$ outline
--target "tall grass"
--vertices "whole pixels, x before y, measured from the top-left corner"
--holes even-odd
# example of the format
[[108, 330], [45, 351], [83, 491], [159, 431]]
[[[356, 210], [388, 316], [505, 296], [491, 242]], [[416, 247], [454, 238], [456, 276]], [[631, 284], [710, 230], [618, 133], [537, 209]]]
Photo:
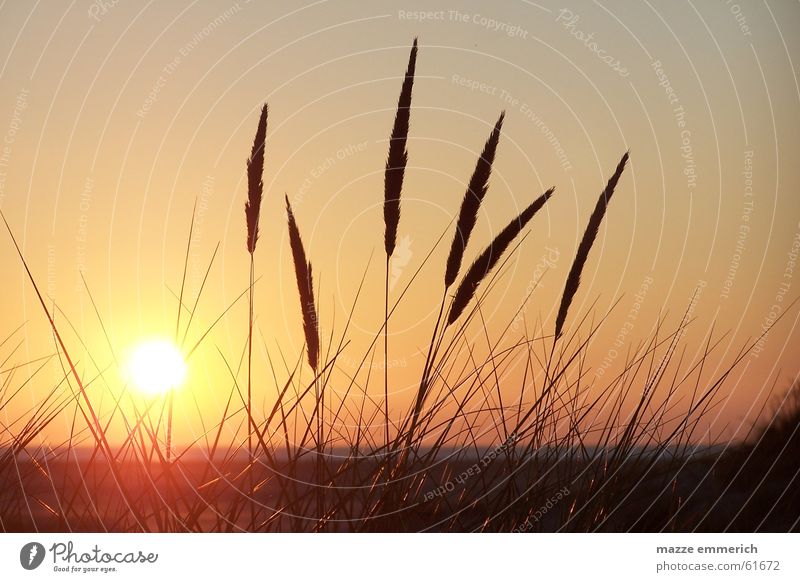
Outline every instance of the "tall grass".
[[427, 394], [431, 379], [432, 368], [438, 348], [441, 343], [440, 331], [448, 292], [460, 272], [464, 254], [473, 229], [476, 223], [481, 204], [488, 190], [492, 167], [499, 142], [505, 111], [501, 113], [477, 161], [461, 205], [450, 250], [445, 267], [444, 286], [437, 318], [434, 326], [418, 388], [412, 420], [412, 427], [408, 432], [407, 441], [409, 445], [413, 436], [418, 410]]
[[450, 287], [458, 276], [466, 247], [476, 222], [481, 203], [488, 189], [492, 166], [499, 140], [505, 113], [502, 112], [495, 125], [476, 164], [461, 206], [455, 232], [446, 264], [444, 283], [446, 288]]
[[554, 188], [550, 188], [526, 208], [501, 231], [475, 261], [465, 275], [458, 287], [449, 312], [447, 322], [451, 326], [461, 315], [480, 284], [497, 264], [503, 254], [535, 214], [540, 210], [553, 194]]
[[[682, 348], [689, 317], [674, 326], [660, 318], [651, 334], [632, 346], [617, 374], [599, 379], [590, 374], [589, 352], [608, 316], [592, 308], [566, 327], [568, 311], [581, 285], [581, 275], [614, 191], [625, 189], [621, 177], [629, 156], [625, 153], [597, 202], [566, 280], [553, 335], [546, 320], [529, 325], [522, 304], [507, 322], [482, 316], [533, 218], [552, 197], [549, 188], [500, 230], [461, 275], [462, 261], [487, 188], [504, 118], [501, 114], [480, 155], [459, 212], [451, 249], [443, 274], [445, 290], [414, 397], [389, 434], [388, 321], [429, 262], [431, 252], [391, 303], [386, 286], [383, 323], [364, 349], [354, 354], [348, 339], [351, 320], [361, 299], [362, 280], [340, 333], [326, 333], [323, 350], [311, 263], [287, 195], [287, 224], [305, 345], [300, 353], [272, 345], [254, 333], [254, 254], [258, 237], [267, 113], [264, 105], [247, 167], [248, 193], [245, 209], [250, 270], [249, 285], [219, 314], [209, 319], [197, 316], [199, 298], [189, 307], [178, 292], [176, 330], [192, 359], [201, 347], [215, 354], [229, 381], [215, 388], [223, 401], [216, 417], [187, 398], [181, 415], [193, 414], [202, 429], [193, 441], [173, 447], [162, 424], [169, 408], [165, 399], [145, 400], [112, 380], [117, 357], [107, 362], [98, 348], [88, 349], [67, 315], [46, 302], [8, 223], [6, 227], [54, 337], [54, 352], [34, 361], [20, 361], [19, 328], [0, 338], [0, 411], [8, 417], [0, 426], [0, 528], [9, 531], [582, 531], [723, 529], [740, 522], [718, 503], [754, 486], [738, 476], [725, 477], [714, 467], [722, 457], [711, 450], [696, 451], [697, 432], [722, 399], [727, 380], [757, 341], [744, 345], [736, 357], [712, 377], [705, 366], [724, 338], [710, 332], [697, 358], [687, 358]], [[407, 154], [408, 120], [417, 46], [415, 40], [398, 106], [387, 165], [384, 225], [387, 262], [394, 249]], [[226, 354], [205, 344], [216, 326], [247, 295], [249, 304], [248, 333], [234, 353]], [[767, 448], [778, 456], [796, 414], [782, 415], [774, 431], [763, 430], [762, 459]], [[26, 386], [47, 383], [41, 371], [56, 363], [61, 377], [32, 405], [21, 404]], [[383, 399], [370, 396], [380, 338], [384, 336]], [[252, 373], [252, 349], [260, 341], [270, 369], [263, 378]], [[70, 427], [59, 441], [43, 440], [56, 419]], [[780, 478], [790, 484], [796, 459], [781, 466]], [[78, 369], [70, 346], [82, 347], [89, 356]], [[781, 492], [760, 487], [763, 505], [780, 498]], [[268, 395], [265, 409], [254, 406], [253, 387]], [[783, 520], [780, 527], [796, 530], [798, 521]], [[211, 272], [216, 250], [208, 263], [203, 284]], [[118, 442], [108, 440], [111, 431], [124, 435]]]
[[[505, 227], [500, 232], [473, 263], [463, 278], [457, 289], [449, 310], [447, 318], [447, 326], [453, 325], [463, 312], [467, 305], [473, 298], [478, 287], [497, 264], [505, 251], [526, 225], [551, 197], [554, 189], [551, 188], [533, 202]], [[427, 377], [421, 384], [415, 402], [407, 438], [407, 446], [411, 446], [421, 411], [429, 392], [431, 378]]]
[[615, 171], [598, 199], [585, 231], [568, 275], [558, 312], [555, 327], [555, 339], [560, 338], [569, 308], [580, 284], [580, 276], [596, 237], [614, 191], [628, 160], [629, 154], [627, 151], [622, 157]]
[[401, 208], [400, 201], [408, 154], [406, 147], [409, 130], [412, 93], [418, 46], [415, 37], [410, 53], [407, 67], [398, 102], [393, 126], [389, 142], [389, 147], [385, 170], [384, 185], [384, 226], [385, 230], [384, 241], [386, 260], [385, 276], [384, 319], [383, 327], [384, 335], [384, 409], [385, 443], [388, 448], [389, 438], [389, 396], [388, 363], [389, 279], [390, 261], [395, 249]]
[[[263, 196], [263, 175], [268, 113], [268, 103], [263, 104], [250, 156], [247, 162], [248, 197], [245, 206], [245, 218], [247, 233], [247, 250], [250, 258], [249, 283], [248, 344], [247, 377], [248, 442], [248, 452], [250, 465], [254, 463], [253, 452], [252, 433], [254, 426], [254, 421], [249, 411], [252, 411], [252, 341], [254, 318], [255, 253], [259, 232], [260, 209]], [[250, 488], [252, 493], [253, 483]]]
[[308, 362], [314, 375], [315, 397], [315, 402], [313, 415], [316, 421], [316, 445], [317, 449], [316, 480], [318, 487], [318, 505], [317, 514], [321, 516], [322, 506], [320, 494], [321, 490], [320, 481], [322, 477], [324, 432], [323, 418], [325, 406], [324, 393], [320, 392], [318, 384], [319, 340], [318, 320], [313, 287], [312, 268], [311, 264], [307, 259], [303, 244], [288, 197], [285, 197], [288, 221], [288, 230], [300, 302]]

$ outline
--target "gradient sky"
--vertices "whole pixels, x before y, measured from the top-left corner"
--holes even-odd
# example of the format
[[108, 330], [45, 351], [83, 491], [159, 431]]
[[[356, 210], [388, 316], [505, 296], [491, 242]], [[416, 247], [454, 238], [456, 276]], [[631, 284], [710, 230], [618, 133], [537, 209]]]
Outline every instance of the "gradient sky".
[[[143, 337], [174, 334], [176, 303], [193, 205], [198, 204], [186, 287], [193, 300], [216, 243], [221, 246], [188, 343], [247, 287], [248, 265], [244, 230], [245, 164], [262, 102], [269, 101], [270, 113], [259, 246], [256, 255], [258, 332], [272, 358], [294, 360], [302, 347], [302, 330], [285, 224], [284, 192], [291, 198], [315, 273], [323, 331], [341, 328], [363, 272], [370, 265], [342, 368], [355, 367], [383, 315], [383, 183], [387, 142], [411, 40], [420, 42], [399, 237], [401, 250], [393, 294], [396, 298], [443, 232], [448, 231], [409, 291], [391, 325], [393, 400], [399, 410], [407, 406], [438, 305], [450, 229], [478, 154], [501, 110], [507, 115], [488, 194], [466, 255], [469, 262], [522, 207], [551, 185], [557, 194], [537, 218], [483, 308], [490, 328], [503, 329], [546, 264], [547, 272], [524, 311], [532, 329], [538, 319], [551, 334], [564, 279], [597, 196], [626, 148], [632, 156], [593, 251], [569, 319], [574, 323], [594, 307], [598, 318], [620, 300], [592, 347], [589, 365], [599, 368], [605, 358], [621, 365], [626, 350], [650, 335], [659, 316], [674, 328], [691, 302], [694, 321], [684, 338], [688, 360], [696, 356], [710, 330], [725, 336], [706, 374], [723, 369], [778, 310], [786, 316], [733, 376], [709, 422], [709, 438], [730, 437], [757, 414], [774, 380], [782, 391], [798, 371], [798, 310], [787, 311], [789, 302], [800, 295], [800, 269], [790, 261], [800, 245], [799, 95], [795, 64], [800, 58], [800, 5], [796, 2], [496, 2], [318, 2], [280, 6], [250, 2], [81, 2], [3, 2], [0, 8], [0, 204], [41, 287], [75, 327], [65, 334], [88, 378], [104, 369], [107, 383], [118, 385], [112, 355], [81, 280], [83, 273], [118, 357]], [[22, 345], [6, 367], [54, 353], [52, 338], [8, 236], [2, 233], [1, 338], [23, 323]], [[189, 383], [202, 406], [214, 411], [229, 389], [216, 348], [237, 362], [246, 336], [247, 305], [239, 302], [193, 360]], [[53, 386], [61, 371], [55, 363], [27, 387], [27, 405]], [[618, 357], [608, 357], [620, 329], [629, 329]], [[256, 355], [258, 375], [270, 376], [264, 348]], [[258, 397], [271, 404], [276, 388], [270, 382]], [[199, 430], [187, 414], [182, 435]], [[378, 399], [384, 389], [379, 381], [369, 388]], [[3, 413], [14, 418], [23, 406]]]

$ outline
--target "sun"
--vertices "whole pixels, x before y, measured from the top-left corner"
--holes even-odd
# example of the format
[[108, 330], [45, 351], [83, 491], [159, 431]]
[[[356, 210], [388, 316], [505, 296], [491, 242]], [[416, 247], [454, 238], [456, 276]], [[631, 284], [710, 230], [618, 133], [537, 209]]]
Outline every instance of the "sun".
[[157, 395], [166, 393], [180, 386], [186, 378], [187, 365], [179, 349], [171, 341], [158, 339], [140, 343], [131, 352], [127, 362], [126, 370], [128, 378], [138, 390], [150, 395]]

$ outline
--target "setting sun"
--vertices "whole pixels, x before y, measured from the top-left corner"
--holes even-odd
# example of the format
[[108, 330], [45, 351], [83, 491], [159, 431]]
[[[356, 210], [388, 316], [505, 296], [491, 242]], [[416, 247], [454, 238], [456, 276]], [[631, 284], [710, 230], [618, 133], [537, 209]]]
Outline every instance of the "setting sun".
[[185, 379], [187, 366], [179, 349], [171, 342], [167, 340], [152, 340], [140, 344], [133, 349], [128, 360], [126, 370], [129, 379], [138, 390], [151, 395], [161, 394], [178, 387]]

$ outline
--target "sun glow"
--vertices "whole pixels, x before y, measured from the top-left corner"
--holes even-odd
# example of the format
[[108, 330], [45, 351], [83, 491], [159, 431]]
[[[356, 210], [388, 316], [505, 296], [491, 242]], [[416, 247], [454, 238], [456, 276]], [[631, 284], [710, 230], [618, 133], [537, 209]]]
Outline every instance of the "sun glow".
[[150, 395], [163, 394], [180, 386], [184, 381], [187, 370], [187, 365], [179, 349], [171, 342], [167, 340], [151, 340], [140, 344], [132, 350], [127, 363], [126, 370], [129, 381], [139, 390]]

